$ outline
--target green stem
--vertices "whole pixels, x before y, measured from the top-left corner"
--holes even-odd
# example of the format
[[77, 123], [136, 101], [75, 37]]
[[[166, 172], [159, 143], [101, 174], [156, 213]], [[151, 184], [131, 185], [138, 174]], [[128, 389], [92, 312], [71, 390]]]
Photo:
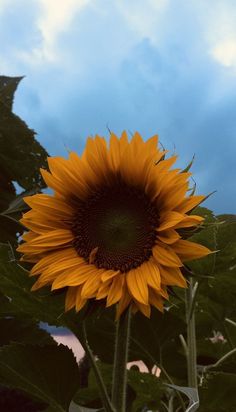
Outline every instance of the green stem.
[[66, 323], [68, 328], [72, 331], [82, 345], [85, 352], [88, 357], [89, 360], [95, 376], [103, 406], [105, 412], [116, 412], [112, 404], [110, 399], [104, 382], [100, 371], [98, 367], [98, 366], [88, 342], [86, 329], [85, 320], [82, 321], [82, 337], [77, 331], [77, 327], [74, 323], [67, 319]]
[[112, 391], [112, 402], [115, 406], [116, 412], [126, 412], [126, 400], [127, 378], [127, 369], [128, 355], [129, 339], [130, 329], [131, 309], [129, 308], [122, 314], [120, 318], [117, 322], [116, 335], [115, 347], [114, 364], [113, 374]]
[[197, 389], [197, 361], [196, 342], [195, 321], [194, 306], [193, 308], [194, 300], [194, 281], [190, 276], [189, 282], [189, 286], [186, 290], [186, 308], [187, 330], [187, 334], [188, 356], [187, 360], [188, 366], [188, 387], [192, 387]]
[[82, 322], [83, 342], [84, 348], [89, 359], [97, 382], [100, 394], [101, 399], [106, 412], [115, 412], [115, 411], [108, 395], [106, 387], [102, 378], [102, 376], [95, 360], [91, 349], [90, 348], [88, 343], [86, 330], [85, 321]]
[[222, 363], [231, 356], [236, 353], [236, 348], [233, 349], [220, 358], [216, 363], [209, 365], [205, 365], [207, 366], [203, 367], [204, 371], [206, 371], [213, 368], [217, 368]]

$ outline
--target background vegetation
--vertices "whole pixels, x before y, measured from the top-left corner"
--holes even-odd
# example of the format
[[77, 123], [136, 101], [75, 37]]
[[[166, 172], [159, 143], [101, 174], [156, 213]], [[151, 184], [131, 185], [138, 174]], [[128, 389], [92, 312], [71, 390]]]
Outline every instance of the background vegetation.
[[[39, 172], [40, 167], [47, 168], [47, 153], [35, 138], [35, 134], [12, 110], [14, 94], [21, 79], [2, 76], [0, 80], [0, 301], [0, 411], [28, 411], [65, 412], [72, 408], [76, 411], [100, 410], [101, 405], [94, 375], [90, 368], [86, 356], [78, 365], [72, 352], [69, 348], [56, 344], [47, 330], [40, 328], [41, 322], [45, 322], [49, 325], [66, 327], [75, 332], [83, 344], [81, 321], [85, 316], [89, 345], [96, 356], [108, 389], [110, 389], [114, 346], [114, 310], [101, 307], [88, 306], [77, 315], [72, 311], [64, 315], [64, 291], [52, 293], [46, 288], [36, 292], [30, 292], [33, 281], [28, 275], [26, 265], [22, 266], [16, 248], [24, 229], [18, 220], [27, 208], [22, 198], [26, 195], [42, 191], [45, 187]], [[236, 215], [223, 215], [215, 216], [213, 212], [203, 207], [196, 211], [206, 218], [203, 230], [193, 234], [192, 238], [218, 252], [199, 261], [189, 263], [187, 276], [194, 278], [195, 291], [192, 309], [195, 313], [198, 374], [198, 386], [200, 401], [199, 412], [234, 412], [236, 408], [235, 390], [236, 386]], [[187, 397], [166, 384], [170, 384], [187, 387], [186, 336], [187, 321], [185, 306], [185, 292], [178, 288], [172, 288], [168, 308], [163, 315], [153, 308], [150, 321], [139, 313], [133, 317], [129, 361], [143, 360], [150, 373], [141, 373], [136, 367], [130, 370], [128, 376], [128, 410], [132, 412], [157, 411], [185, 411], [189, 402]], [[161, 372], [159, 378], [150, 372], [157, 365]]]

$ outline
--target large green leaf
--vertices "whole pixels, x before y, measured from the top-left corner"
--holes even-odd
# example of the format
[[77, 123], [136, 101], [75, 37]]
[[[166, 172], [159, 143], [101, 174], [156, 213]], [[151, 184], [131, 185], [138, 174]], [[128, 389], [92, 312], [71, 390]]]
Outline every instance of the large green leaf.
[[15, 246], [17, 239], [17, 234], [21, 234], [23, 230], [22, 226], [17, 221], [20, 215], [18, 207], [18, 213], [14, 213], [10, 204], [15, 201], [16, 194], [15, 181], [26, 191], [30, 191], [37, 192], [45, 186], [39, 171], [39, 167], [47, 167], [47, 151], [35, 140], [35, 132], [27, 127], [27, 125], [17, 116], [12, 111], [14, 94], [22, 77], [12, 77], [0, 76], [0, 191], [1, 195], [0, 200], [0, 241], [4, 242], [9, 241]]
[[11, 111], [13, 100], [15, 90], [21, 78], [8, 78], [4, 76], [0, 76], [0, 153], [1, 175], [5, 176], [7, 181], [15, 181], [26, 190], [32, 189], [34, 187], [46, 187], [39, 172], [39, 168], [46, 165], [47, 152], [42, 147], [34, 138], [35, 132], [27, 127], [24, 121], [23, 121]]
[[42, 411], [49, 412], [54, 412], [54, 410], [49, 410], [45, 411], [47, 404], [37, 400], [31, 398], [29, 395], [22, 391], [6, 387], [0, 385], [0, 412], [38, 412]]
[[19, 77], [14, 77], [0, 76], [0, 98], [1, 104], [3, 104], [11, 110], [13, 105], [14, 94], [20, 82], [23, 78], [23, 76]]
[[9, 247], [3, 244], [0, 248], [0, 291], [11, 298], [11, 305], [7, 307], [6, 301], [3, 307], [3, 311], [6, 312], [8, 308], [14, 312], [15, 307], [15, 313], [27, 314], [36, 320], [46, 322], [53, 325], [57, 324], [60, 325], [60, 319], [64, 313], [64, 293], [58, 294], [53, 294], [47, 288], [38, 292], [31, 292], [31, 288], [34, 282], [32, 278], [29, 277], [28, 272], [15, 261], [11, 261], [11, 255], [9, 255]]
[[20, 318], [10, 318], [6, 318], [0, 319], [0, 328], [1, 332], [0, 339], [0, 346], [8, 344], [12, 342], [15, 342], [29, 344], [36, 344], [40, 345], [51, 344], [56, 344], [51, 335], [41, 328], [33, 321]]
[[71, 351], [66, 347], [62, 345], [58, 346], [48, 345], [43, 347], [35, 345], [12, 344], [12, 345], [2, 347], [0, 350], [0, 379], [1, 383], [7, 386], [17, 388], [23, 390], [32, 396], [48, 404], [57, 412], [61, 412], [68, 411], [70, 403], [79, 385], [79, 376], [77, 363]]

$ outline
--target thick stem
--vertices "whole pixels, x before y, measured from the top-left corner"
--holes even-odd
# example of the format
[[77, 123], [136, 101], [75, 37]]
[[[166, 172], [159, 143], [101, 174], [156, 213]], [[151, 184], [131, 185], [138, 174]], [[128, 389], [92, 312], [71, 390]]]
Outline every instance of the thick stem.
[[188, 355], [187, 359], [188, 365], [188, 387], [192, 387], [197, 389], [197, 360], [196, 343], [195, 320], [194, 307], [193, 309], [194, 299], [194, 280], [190, 277], [188, 290], [186, 288], [186, 308], [187, 330], [187, 335]]
[[115, 407], [116, 412], [126, 412], [126, 400], [127, 378], [127, 371], [128, 353], [129, 341], [130, 327], [131, 309], [129, 308], [122, 314], [120, 318], [117, 322], [116, 337], [115, 347], [114, 364], [113, 374], [112, 391], [112, 402]]

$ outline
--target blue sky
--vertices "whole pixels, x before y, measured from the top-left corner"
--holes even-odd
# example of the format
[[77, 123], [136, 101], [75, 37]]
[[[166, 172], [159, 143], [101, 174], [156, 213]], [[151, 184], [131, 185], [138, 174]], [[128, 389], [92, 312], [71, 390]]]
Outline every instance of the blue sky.
[[107, 126], [118, 135], [124, 128], [131, 132], [138, 131], [146, 138], [157, 133], [163, 145], [168, 149], [179, 154], [178, 166], [184, 167], [195, 153], [196, 159], [192, 169], [199, 193], [217, 192], [205, 204], [217, 213], [236, 213], [236, 163], [236, 0], [177, 0], [31, 0], [0, 0], [0, 73], [8, 76], [25, 75], [16, 95], [14, 109], [38, 134], [38, 139], [51, 155], [67, 155], [67, 150], [75, 150], [81, 153], [88, 135], [97, 133], [109, 137]]

